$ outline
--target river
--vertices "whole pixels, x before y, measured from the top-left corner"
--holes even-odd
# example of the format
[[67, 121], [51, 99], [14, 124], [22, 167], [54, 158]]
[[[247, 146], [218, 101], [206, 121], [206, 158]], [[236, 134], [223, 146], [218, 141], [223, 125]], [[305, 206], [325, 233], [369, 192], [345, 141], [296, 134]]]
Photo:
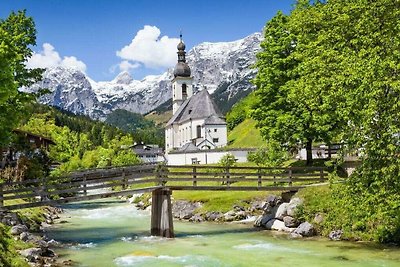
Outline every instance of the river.
[[166, 239], [149, 236], [150, 220], [150, 212], [137, 210], [133, 205], [116, 200], [104, 200], [92, 202], [69, 204], [64, 206], [65, 211], [61, 216], [60, 222], [47, 230], [47, 236], [62, 243], [63, 247], [56, 251], [63, 259], [70, 259], [78, 263], [78, 266], [108, 267], [115, 266], [222, 266], [288, 266], [292, 267], [303, 266], [400, 266], [400, 248], [383, 247], [364, 243], [342, 242], [334, 242], [319, 238], [312, 239], [292, 240], [284, 234], [268, 231], [258, 231], [249, 225], [205, 223], [174, 222], [176, 238], [172, 239]]

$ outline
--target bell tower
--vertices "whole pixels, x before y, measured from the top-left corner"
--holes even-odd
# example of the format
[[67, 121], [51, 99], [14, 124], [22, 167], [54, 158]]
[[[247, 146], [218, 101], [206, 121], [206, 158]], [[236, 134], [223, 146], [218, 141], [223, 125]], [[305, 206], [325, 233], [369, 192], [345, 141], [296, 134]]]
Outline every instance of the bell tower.
[[191, 77], [191, 72], [190, 68], [186, 62], [185, 55], [186, 55], [184, 42], [182, 40], [182, 34], [180, 34], [180, 41], [177, 46], [178, 52], [177, 51], [178, 57], [178, 61], [175, 67], [174, 72], [174, 77], [172, 81], [172, 90], [173, 96], [172, 94], [173, 104], [173, 113], [174, 115], [184, 101], [189, 98], [193, 95], [193, 89], [192, 85], [193, 77]]

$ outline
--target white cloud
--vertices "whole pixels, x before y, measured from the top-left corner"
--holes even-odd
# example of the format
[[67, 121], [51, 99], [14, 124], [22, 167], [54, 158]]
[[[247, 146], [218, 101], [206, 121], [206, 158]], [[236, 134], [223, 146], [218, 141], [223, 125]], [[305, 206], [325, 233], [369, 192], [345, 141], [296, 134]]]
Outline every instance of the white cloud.
[[62, 59], [59, 54], [52, 45], [48, 43], [43, 43], [43, 50], [39, 52], [34, 52], [32, 56], [28, 60], [26, 64], [28, 68], [47, 68], [60, 66], [65, 67], [74, 68], [84, 72], [86, 71], [86, 67], [85, 63], [79, 60], [73, 56], [65, 56]]
[[132, 63], [126, 60], [123, 60], [119, 65], [120, 70], [123, 71], [128, 71], [128, 72], [133, 69], [139, 68], [141, 65], [139, 63], [135, 62]]
[[170, 67], [174, 65], [176, 61], [176, 47], [179, 42], [179, 38], [170, 38], [167, 36], [163, 36], [160, 38], [161, 31], [155, 26], [145, 25], [143, 29], [139, 30], [129, 45], [116, 52], [117, 56], [124, 60], [120, 63], [120, 68], [124, 67], [128, 67], [127, 63], [135, 64], [140, 63], [144, 64], [148, 68], [153, 68], [153, 69]]

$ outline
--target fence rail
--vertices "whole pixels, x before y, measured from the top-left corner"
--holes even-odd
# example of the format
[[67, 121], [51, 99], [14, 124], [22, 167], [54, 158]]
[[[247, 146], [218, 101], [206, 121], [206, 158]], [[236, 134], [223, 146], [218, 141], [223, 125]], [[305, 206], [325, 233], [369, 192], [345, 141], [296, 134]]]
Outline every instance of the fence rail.
[[[28, 180], [20, 182], [0, 183], [0, 208], [17, 209], [96, 199], [117, 196], [130, 195], [141, 192], [147, 192], [162, 188], [168, 188], [172, 190], [199, 190], [222, 191], [230, 190], [243, 191], [288, 190], [298, 190], [303, 187], [312, 184], [326, 182], [328, 173], [325, 168], [303, 168], [299, 167], [287, 168], [238, 167], [204, 166], [199, 165], [183, 166], [170, 166], [141, 165], [107, 169], [87, 170], [73, 173], [69, 175], [55, 178]], [[107, 188], [108, 192], [98, 192]]]

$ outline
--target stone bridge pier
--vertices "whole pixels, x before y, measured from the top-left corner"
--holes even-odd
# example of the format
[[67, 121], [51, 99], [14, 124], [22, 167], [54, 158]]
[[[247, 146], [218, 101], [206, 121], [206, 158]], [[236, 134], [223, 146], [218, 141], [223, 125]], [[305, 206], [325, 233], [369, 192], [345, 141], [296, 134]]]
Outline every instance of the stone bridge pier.
[[171, 201], [171, 197], [172, 191], [168, 189], [157, 189], [152, 192], [152, 199], [151, 222], [151, 235], [155, 236], [159, 236], [163, 237], [172, 238], [174, 237], [173, 221]]

